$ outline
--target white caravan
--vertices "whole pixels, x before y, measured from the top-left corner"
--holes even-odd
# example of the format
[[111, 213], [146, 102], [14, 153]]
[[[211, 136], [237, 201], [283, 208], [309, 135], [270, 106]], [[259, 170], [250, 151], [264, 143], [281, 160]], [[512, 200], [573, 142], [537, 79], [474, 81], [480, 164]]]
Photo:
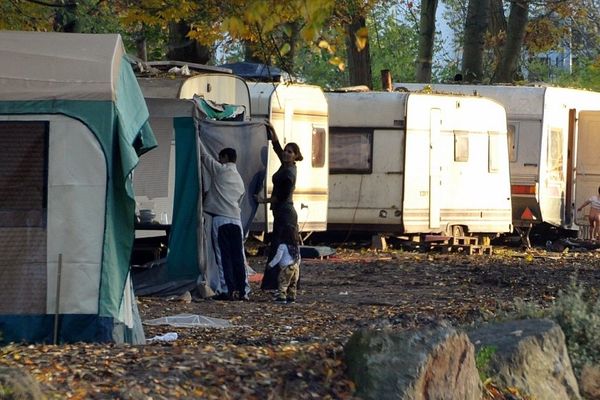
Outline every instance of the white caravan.
[[[300, 232], [309, 233], [315, 231], [325, 231], [327, 226], [328, 184], [328, 105], [322, 90], [317, 86], [298, 84], [248, 82], [251, 96], [253, 118], [263, 117], [269, 120], [274, 127], [283, 146], [290, 142], [297, 142], [305, 159], [297, 164], [297, 180], [294, 195], [294, 204], [297, 212]], [[267, 206], [259, 207], [251, 229], [256, 232], [272, 231], [272, 215]], [[269, 197], [272, 190], [271, 177], [280, 166], [280, 162], [271, 147], [269, 151], [266, 181], [266, 190]]]
[[[243, 106], [246, 111], [244, 118], [249, 120], [250, 114], [250, 96], [248, 88], [244, 80], [236, 75], [228, 74], [226, 69], [214, 67], [205, 67], [209, 69], [192, 76], [165, 74], [159, 77], [149, 77], [137, 76], [138, 81], [145, 99], [151, 105], [149, 122], [154, 132], [159, 146], [138, 164], [134, 177], [134, 184], [138, 209], [152, 210], [156, 220], [165, 225], [170, 225], [173, 215], [173, 205], [176, 153], [173, 117], [175, 111], [171, 109], [176, 102], [169, 101], [175, 99], [191, 99], [196, 95], [220, 104], [232, 104]], [[162, 235], [162, 232], [150, 231], [137, 231], [136, 236], [142, 237]], [[195, 164], [191, 167], [196, 168]]]
[[397, 234], [442, 233], [459, 236], [469, 233], [504, 233], [512, 230], [510, 191], [505, 110], [501, 105], [494, 101], [473, 96], [458, 96], [392, 92], [326, 92], [329, 109], [330, 143], [330, 160], [328, 230], [366, 231]]
[[[600, 99], [600, 93], [574, 89], [540, 86], [512, 86], [435, 84], [426, 89], [449, 93], [473, 93], [493, 99], [504, 105], [507, 114], [513, 209], [513, 223], [517, 226], [525, 226], [542, 221], [568, 229], [578, 229], [575, 223], [588, 224], [583, 211], [578, 216], [575, 209], [597, 192], [600, 181], [600, 159], [597, 153], [600, 148]], [[400, 83], [394, 86], [414, 90], [422, 90], [427, 85]]]

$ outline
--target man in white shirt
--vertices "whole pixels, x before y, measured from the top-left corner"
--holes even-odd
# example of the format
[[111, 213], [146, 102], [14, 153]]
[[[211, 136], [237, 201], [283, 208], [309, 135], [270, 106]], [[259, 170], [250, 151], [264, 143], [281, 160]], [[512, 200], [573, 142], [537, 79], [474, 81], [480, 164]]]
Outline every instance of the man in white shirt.
[[244, 183], [236, 167], [237, 153], [233, 148], [225, 148], [220, 151], [218, 162], [209, 154], [202, 143], [200, 143], [201, 160], [204, 166], [210, 174], [212, 183], [207, 192], [203, 204], [204, 212], [212, 217], [211, 235], [217, 264], [220, 269], [219, 273], [227, 288], [227, 292], [217, 293], [216, 299], [231, 300], [235, 299], [248, 300], [247, 288], [249, 288], [246, 271], [243, 241], [243, 230], [241, 222], [241, 206], [245, 191]]

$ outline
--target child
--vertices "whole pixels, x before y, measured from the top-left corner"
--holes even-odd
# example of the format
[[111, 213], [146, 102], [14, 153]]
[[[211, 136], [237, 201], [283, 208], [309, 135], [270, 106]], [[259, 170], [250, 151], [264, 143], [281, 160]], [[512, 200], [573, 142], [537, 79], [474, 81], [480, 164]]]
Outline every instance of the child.
[[280, 270], [278, 280], [278, 292], [275, 301], [283, 304], [296, 302], [297, 283], [299, 279], [300, 259], [300, 252], [297, 227], [291, 225], [287, 225], [282, 229], [281, 236], [281, 241], [274, 256], [268, 265], [271, 269], [279, 264]]

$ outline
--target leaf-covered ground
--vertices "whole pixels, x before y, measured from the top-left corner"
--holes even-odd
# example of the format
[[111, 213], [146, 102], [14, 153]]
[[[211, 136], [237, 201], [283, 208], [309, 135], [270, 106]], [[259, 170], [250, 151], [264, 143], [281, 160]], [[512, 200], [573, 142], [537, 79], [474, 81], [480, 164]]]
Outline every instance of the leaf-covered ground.
[[[143, 346], [92, 344], [58, 345], [11, 345], [0, 348], [0, 364], [24, 367], [39, 381], [49, 398], [92, 399], [328, 399], [354, 399], [354, 387], [345, 375], [342, 350], [346, 341], [357, 328], [392, 326], [398, 329], [407, 329], [423, 326], [442, 318], [459, 325], [493, 318], [496, 314], [510, 310], [516, 297], [542, 304], [553, 301], [560, 289], [568, 286], [574, 274], [594, 295], [600, 281], [600, 253], [593, 251], [577, 253], [551, 253], [541, 250], [526, 252], [496, 248], [492, 256], [393, 251], [377, 253], [363, 250], [338, 250], [336, 256], [323, 260], [303, 260], [300, 291], [297, 303], [286, 305], [272, 303], [271, 294], [263, 292], [254, 284], [250, 302], [201, 300], [187, 303], [155, 298], [138, 298], [138, 305], [143, 320], [184, 313], [196, 314], [229, 320], [235, 327], [222, 329], [184, 328], [144, 325], [147, 338], [176, 331], [179, 338], [173, 342], [157, 342]], [[248, 261], [257, 272], [264, 271], [264, 258], [253, 257]]]

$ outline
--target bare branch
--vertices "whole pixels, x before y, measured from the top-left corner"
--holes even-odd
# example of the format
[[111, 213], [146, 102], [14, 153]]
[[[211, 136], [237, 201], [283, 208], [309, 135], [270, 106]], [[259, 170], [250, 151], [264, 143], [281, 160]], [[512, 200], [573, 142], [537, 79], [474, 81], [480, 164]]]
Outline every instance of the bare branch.
[[26, 1], [35, 4], [49, 7], [62, 8], [70, 7], [73, 5], [71, 4], [64, 4], [52, 3], [39, 0], [24, 0]]

